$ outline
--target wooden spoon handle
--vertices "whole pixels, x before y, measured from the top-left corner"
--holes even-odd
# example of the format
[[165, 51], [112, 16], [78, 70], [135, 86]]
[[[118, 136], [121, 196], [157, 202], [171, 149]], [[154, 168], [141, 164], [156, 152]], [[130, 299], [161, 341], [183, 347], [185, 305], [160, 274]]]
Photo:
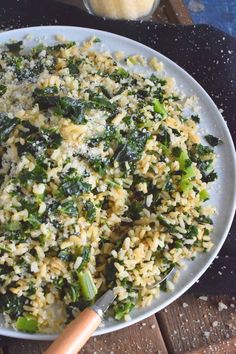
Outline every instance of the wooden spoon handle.
[[47, 350], [44, 354], [77, 354], [97, 328], [101, 322], [101, 318], [95, 311], [90, 308], [86, 308], [83, 312], [79, 314], [77, 318], [71, 322], [53, 343]]

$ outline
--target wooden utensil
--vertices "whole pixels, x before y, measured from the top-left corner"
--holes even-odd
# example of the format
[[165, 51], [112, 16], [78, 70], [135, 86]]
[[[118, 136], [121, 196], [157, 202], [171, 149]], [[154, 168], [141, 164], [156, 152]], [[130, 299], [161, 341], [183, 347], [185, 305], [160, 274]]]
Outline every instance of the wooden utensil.
[[108, 290], [96, 303], [79, 314], [78, 317], [73, 320], [58, 337], [48, 349], [44, 354], [77, 354], [97, 328], [101, 323], [104, 314], [109, 307], [113, 302], [115, 298], [114, 292], [112, 290]]

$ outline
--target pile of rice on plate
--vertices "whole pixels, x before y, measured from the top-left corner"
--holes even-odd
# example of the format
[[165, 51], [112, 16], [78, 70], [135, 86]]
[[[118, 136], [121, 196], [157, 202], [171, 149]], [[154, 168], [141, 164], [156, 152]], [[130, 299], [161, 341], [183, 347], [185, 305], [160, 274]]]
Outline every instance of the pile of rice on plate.
[[[25, 332], [55, 333], [62, 330], [67, 323], [108, 289], [113, 287], [117, 298], [109, 314], [118, 320], [129, 320], [129, 313], [135, 307], [145, 307], [161, 292], [173, 289], [172, 281], [166, 280], [159, 286], [151, 287], [173, 268], [179, 269], [184, 259], [193, 259], [198, 252], [207, 252], [213, 245], [211, 240], [213, 208], [203, 204], [209, 197], [208, 184], [218, 178], [213, 166], [215, 155], [213, 147], [202, 145], [198, 130], [199, 117], [196, 98], [186, 96], [177, 89], [173, 78], [165, 77], [162, 65], [155, 57], [148, 63], [153, 69], [152, 74], [140, 74], [133, 68], [148, 64], [139, 54], [127, 58], [121, 51], [114, 56], [98, 48], [100, 39], [94, 37], [81, 45], [64, 40], [53, 46], [41, 44], [29, 50], [20, 42], [3, 45], [0, 56], [0, 246], [0, 311], [4, 314], [6, 325]], [[207, 139], [211, 146], [221, 142], [216, 138], [208, 135]]]

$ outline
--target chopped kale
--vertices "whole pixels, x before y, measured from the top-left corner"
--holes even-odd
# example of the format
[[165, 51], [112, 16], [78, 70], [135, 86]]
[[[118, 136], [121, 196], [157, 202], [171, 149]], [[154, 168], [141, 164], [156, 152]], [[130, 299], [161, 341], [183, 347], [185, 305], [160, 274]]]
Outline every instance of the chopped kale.
[[177, 147], [173, 147], [172, 150], [173, 157], [174, 156], [178, 158], [180, 157], [182, 150], [181, 148], [176, 146]]
[[33, 214], [30, 214], [27, 219], [28, 224], [30, 225], [32, 229], [37, 229], [41, 226], [42, 222], [42, 220], [39, 214], [37, 213]]
[[85, 246], [80, 249], [79, 256], [82, 257], [82, 261], [78, 269], [77, 270], [77, 271], [81, 271], [81, 270], [85, 269], [85, 268], [87, 265], [90, 259], [91, 251], [91, 247], [87, 246]]
[[170, 135], [166, 129], [164, 128], [161, 129], [163, 130], [159, 131], [161, 132], [157, 134], [157, 140], [163, 144], [164, 146], [169, 147], [170, 141]]
[[105, 96], [109, 99], [113, 97], [112, 96], [106, 88], [105, 86], [101, 85], [99, 88], [103, 94]]
[[114, 111], [116, 109], [116, 105], [115, 104], [110, 102], [106, 97], [99, 95], [92, 95], [90, 98], [89, 102], [91, 103], [94, 108], [107, 110], [110, 111]]
[[196, 221], [201, 224], [208, 224], [212, 225], [213, 223], [212, 219], [211, 218], [204, 215], [200, 215], [197, 219], [196, 217]]
[[19, 52], [21, 49], [23, 42], [22, 40], [17, 42], [7, 43], [5, 44], [9, 51], [15, 54], [19, 53]]
[[143, 210], [144, 206], [144, 201], [141, 201], [133, 200], [128, 209], [125, 215], [133, 220], [138, 220], [140, 217], [140, 212]]
[[1, 312], [4, 312], [8, 314], [12, 320], [16, 320], [23, 312], [24, 311], [23, 307], [25, 303], [26, 300], [24, 296], [18, 296], [12, 293], [7, 292], [9, 293], [5, 294], [1, 294], [0, 297], [0, 306]]
[[78, 208], [76, 202], [72, 199], [67, 199], [69, 200], [64, 200], [58, 208], [58, 211], [63, 214], [70, 215], [68, 216], [74, 217], [78, 216]]
[[88, 101], [85, 101], [68, 97], [61, 97], [59, 100], [56, 110], [57, 114], [66, 118], [69, 118], [73, 123], [78, 124], [84, 124], [88, 121], [85, 117], [85, 109], [90, 106], [89, 105]]
[[38, 129], [29, 123], [23, 125], [29, 130], [20, 133], [25, 142], [24, 142], [23, 146], [20, 142], [16, 144], [17, 146], [18, 154], [20, 155], [29, 153], [35, 157], [44, 156], [47, 149], [56, 149], [60, 146], [62, 139], [61, 135], [53, 128], [47, 129]]
[[179, 232], [176, 230], [176, 226], [169, 223], [163, 216], [159, 215], [158, 214], [157, 219], [160, 223], [160, 224], [166, 228], [168, 232], [173, 233]]
[[46, 47], [41, 43], [39, 44], [33, 48], [32, 49], [31, 51], [32, 55], [33, 58], [37, 58], [40, 52], [41, 54], [42, 50], [46, 49]]
[[173, 244], [173, 247], [178, 249], [183, 247], [183, 244], [184, 240], [180, 239], [176, 239]]
[[179, 132], [180, 131], [174, 128], [172, 128], [172, 131], [174, 135], [178, 137], [181, 136], [181, 133]]
[[115, 260], [113, 258], [108, 260], [105, 269], [105, 274], [106, 284], [109, 285], [115, 282], [116, 275], [117, 270], [114, 264], [115, 262]]
[[86, 219], [91, 223], [93, 223], [95, 221], [96, 215], [96, 208], [92, 202], [90, 201], [86, 201], [84, 205], [83, 209], [85, 212]]
[[138, 98], [143, 99], [147, 98], [149, 96], [149, 92], [148, 91], [143, 89], [138, 89], [136, 94]]
[[58, 258], [59, 258], [64, 261], [72, 261], [74, 258], [74, 256], [71, 251], [70, 248], [68, 248], [61, 250], [58, 254]]
[[117, 302], [114, 307], [115, 317], [118, 320], [123, 320], [128, 313], [134, 308], [135, 304], [134, 300], [132, 298], [128, 298], [121, 302]]
[[58, 104], [59, 100], [59, 96], [55, 94], [59, 93], [58, 92], [58, 88], [55, 86], [51, 87], [46, 87], [42, 89], [36, 88], [33, 93], [34, 102], [38, 104], [40, 109], [43, 110], [54, 107]]
[[157, 86], [157, 85], [164, 86], [166, 84], [166, 80], [165, 79], [161, 79], [156, 76], [153, 74], [152, 74], [149, 79], [151, 81]]
[[117, 68], [112, 74], [111, 73], [109, 77], [116, 82], [120, 82], [120, 80], [129, 78], [129, 74], [124, 68], [121, 67]]
[[202, 157], [207, 155], [212, 154], [214, 153], [213, 149], [208, 146], [204, 146], [201, 144], [194, 144], [191, 149], [189, 153], [190, 153], [190, 157], [192, 161], [196, 162], [200, 162], [198, 161], [201, 160]]
[[53, 283], [57, 289], [61, 290], [66, 284], [67, 283], [66, 278], [65, 280], [62, 276], [58, 276], [60, 277], [54, 278]]
[[41, 162], [38, 161], [35, 167], [32, 171], [26, 170], [22, 170], [19, 175], [18, 177], [21, 184], [26, 185], [29, 183], [31, 183], [33, 181], [37, 183], [40, 183], [45, 182], [46, 178], [47, 180], [47, 173], [43, 166]]
[[78, 196], [84, 193], [86, 193], [90, 191], [92, 187], [89, 183], [83, 181], [83, 176], [80, 176], [75, 173], [73, 169], [70, 169], [67, 174], [63, 176], [59, 190], [66, 196]]
[[[167, 279], [166, 279], [160, 283], [160, 290], [164, 292], [167, 292], [168, 290], [167, 283]], [[178, 248], [182, 247], [181, 246], [179, 243], [179, 247], [176, 248]]]
[[98, 157], [93, 157], [88, 159], [89, 164], [94, 170], [96, 172], [100, 175], [103, 176], [105, 175], [107, 168], [109, 164], [109, 160], [107, 159], [102, 159]]
[[199, 124], [200, 122], [200, 117], [197, 115], [191, 115], [191, 117], [190, 117], [195, 123]]
[[97, 146], [100, 142], [104, 142], [104, 150], [107, 150], [113, 142], [116, 142], [116, 144], [119, 139], [120, 141], [120, 135], [119, 133], [113, 126], [107, 125], [104, 133], [103, 134], [96, 137], [92, 138], [88, 141], [88, 145], [91, 147]]
[[97, 37], [96, 37], [93, 39], [93, 43], [100, 43], [101, 41], [101, 39]]
[[47, 52], [51, 54], [51, 53], [60, 51], [62, 49], [68, 49], [75, 45], [76, 43], [73, 41], [69, 41], [65, 43], [61, 43], [51, 46], [47, 46], [46, 48]]
[[132, 170], [135, 168], [135, 164], [141, 157], [141, 155], [145, 147], [147, 141], [150, 135], [150, 133], [146, 131], [139, 131], [135, 130], [130, 133], [130, 134], [128, 138], [125, 143], [121, 144], [122, 143], [119, 144], [114, 156], [114, 159], [119, 162], [121, 169], [126, 169], [126, 164], [124, 163], [128, 162], [129, 165]]
[[198, 236], [198, 229], [196, 225], [190, 225], [187, 230], [187, 232], [188, 233], [184, 234], [184, 237], [188, 239], [192, 239]]
[[203, 174], [202, 179], [203, 182], [207, 183], [215, 181], [218, 177], [218, 175], [213, 169], [213, 171], [206, 175]]
[[17, 118], [9, 118], [9, 117], [6, 113], [0, 112], [0, 143], [4, 142], [8, 139], [10, 135], [13, 131], [15, 127], [19, 124], [20, 120]]
[[220, 139], [214, 136], [209, 134], [210, 135], [206, 135], [205, 138], [206, 140], [209, 144], [210, 145], [213, 147], [217, 146], [218, 145], [222, 145], [223, 143], [224, 142]]
[[196, 162], [199, 169], [202, 175], [202, 181], [208, 183], [213, 181], [217, 179], [217, 174], [213, 169], [212, 165], [213, 161], [212, 154], [213, 156], [214, 152], [212, 148], [208, 146], [204, 146], [201, 144], [194, 144], [189, 152], [189, 155], [192, 161]]
[[171, 177], [168, 175], [165, 182], [164, 189], [165, 191], [169, 192], [173, 189], [173, 185]]
[[4, 95], [6, 93], [7, 89], [8, 88], [4, 85], [0, 85], [0, 97]]
[[68, 61], [67, 67], [68, 67], [70, 75], [78, 75], [80, 71], [80, 67], [79, 69], [80, 64], [84, 61], [81, 59], [70, 58]]
[[73, 303], [77, 301], [79, 298], [80, 297], [79, 284], [73, 283], [75, 284], [69, 284], [68, 287], [68, 292]]

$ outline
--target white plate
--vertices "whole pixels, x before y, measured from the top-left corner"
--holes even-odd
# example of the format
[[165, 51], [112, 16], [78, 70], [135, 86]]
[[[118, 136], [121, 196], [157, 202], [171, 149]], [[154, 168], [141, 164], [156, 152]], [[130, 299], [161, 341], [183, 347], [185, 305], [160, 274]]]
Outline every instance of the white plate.
[[[36, 27], [14, 30], [0, 34], [0, 43], [5, 43], [12, 39], [19, 40], [24, 38], [28, 35], [32, 35], [34, 43], [28, 39], [24, 44], [35, 45], [40, 38], [50, 44], [55, 42], [55, 34], [63, 34], [69, 40], [81, 41], [93, 36], [97, 36], [101, 39], [103, 44], [112, 52], [119, 50], [123, 51], [128, 55], [139, 53], [147, 58], [151, 58], [155, 56], [164, 63], [167, 74], [176, 78], [177, 86], [189, 95], [195, 95], [199, 97], [201, 122], [201, 126], [207, 131], [221, 138], [225, 144], [216, 149], [219, 155], [216, 168], [219, 175], [219, 178], [211, 190], [211, 199], [210, 203], [217, 207], [218, 213], [214, 219], [214, 224], [215, 230], [212, 236], [214, 243], [214, 247], [209, 253], [199, 254], [194, 261], [188, 262], [188, 267], [183, 270], [173, 292], [163, 293], [148, 307], [134, 310], [131, 315], [132, 319], [128, 322], [106, 321], [103, 327], [98, 329], [95, 334], [98, 335], [118, 330], [138, 322], [159, 311], [175, 300], [193, 285], [208, 268], [218, 253], [226, 238], [233, 218], [236, 202], [236, 175], [235, 154], [233, 142], [226, 124], [218, 109], [209, 96], [204, 90], [190, 75], [169, 59], [157, 52], [135, 41], [113, 34], [92, 29], [74, 27], [58, 26], [47, 26], [43, 27]], [[54, 339], [56, 335], [33, 334], [32, 335], [15, 331], [4, 327], [3, 321], [0, 328], [0, 335], [4, 335], [12, 337], [39, 340], [50, 340]]]

